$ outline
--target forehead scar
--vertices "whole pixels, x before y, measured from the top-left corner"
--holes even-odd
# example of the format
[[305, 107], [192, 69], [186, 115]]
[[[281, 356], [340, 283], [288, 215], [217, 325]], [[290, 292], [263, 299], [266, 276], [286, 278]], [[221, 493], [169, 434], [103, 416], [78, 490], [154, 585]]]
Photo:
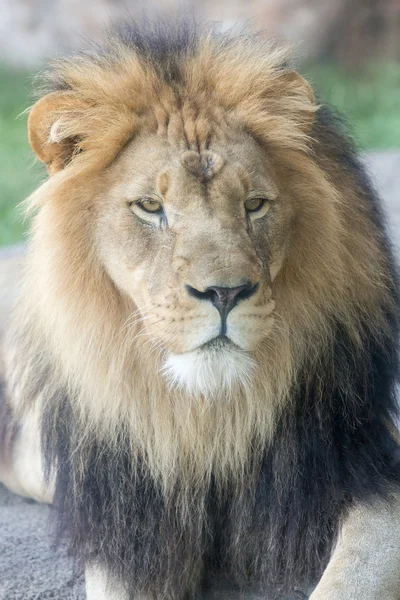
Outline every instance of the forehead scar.
[[182, 153], [181, 158], [181, 162], [188, 172], [189, 172], [196, 177], [203, 183], [210, 181], [214, 175], [220, 171], [224, 162], [221, 156], [212, 151], [198, 152], [191, 150], [189, 150]]

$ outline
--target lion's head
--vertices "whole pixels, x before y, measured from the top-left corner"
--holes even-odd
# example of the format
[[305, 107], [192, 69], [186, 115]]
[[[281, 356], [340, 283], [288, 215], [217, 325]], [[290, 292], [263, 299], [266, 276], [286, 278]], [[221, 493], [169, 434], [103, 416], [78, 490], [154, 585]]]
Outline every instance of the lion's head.
[[[165, 360], [164, 369], [172, 386], [183, 386], [189, 393], [210, 395], [219, 390], [227, 391], [237, 380], [249, 384], [253, 362], [252, 354], [267, 338], [273, 324], [272, 283], [280, 270], [287, 246], [293, 211], [290, 205], [278, 206], [278, 179], [270, 162], [257, 141], [236, 125], [209, 119], [207, 130], [196, 130], [197, 120], [187, 121], [178, 113], [163, 115], [165, 121], [147, 123], [103, 174], [103, 191], [98, 194], [93, 214], [93, 239], [101, 264], [121, 294], [132, 302], [133, 314], [126, 320], [125, 335], [137, 338], [137, 345], [160, 349]], [[194, 139], [186, 147], [184, 128], [193, 128]]]
[[36, 155], [47, 164], [50, 177], [32, 197], [29, 205], [37, 210], [18, 328], [27, 332], [25, 372], [51, 372], [46, 385], [65, 388], [85, 423], [98, 423], [106, 436], [116, 423], [128, 425], [155, 470], [171, 473], [173, 462], [189, 454], [193, 465], [233, 464], [243, 460], [255, 438], [265, 442], [273, 429], [276, 410], [286, 402], [298, 373], [318, 361], [321, 350], [328, 353], [335, 328], [343, 326], [357, 345], [363, 334], [365, 321], [373, 314], [372, 329], [385, 323], [386, 265], [378, 237], [372, 235], [371, 217], [363, 204], [353, 173], [340, 165], [340, 152], [305, 80], [287, 67], [286, 51], [274, 49], [261, 40], [237, 36], [200, 35], [171, 47], [167, 53], [142, 41], [133, 43], [124, 35], [113, 37], [104, 51], [58, 62], [47, 78], [51, 89], [30, 112], [29, 137]]

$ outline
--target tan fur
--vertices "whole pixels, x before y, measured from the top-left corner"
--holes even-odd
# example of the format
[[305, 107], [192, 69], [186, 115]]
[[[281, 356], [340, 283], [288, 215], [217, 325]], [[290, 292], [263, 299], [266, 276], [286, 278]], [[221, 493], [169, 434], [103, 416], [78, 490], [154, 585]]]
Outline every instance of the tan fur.
[[396, 498], [389, 503], [378, 502], [365, 506], [356, 506], [346, 518], [342, 527], [339, 540], [330, 562], [310, 600], [368, 600], [389, 599], [398, 600], [400, 593], [399, 552], [400, 544], [400, 500]]

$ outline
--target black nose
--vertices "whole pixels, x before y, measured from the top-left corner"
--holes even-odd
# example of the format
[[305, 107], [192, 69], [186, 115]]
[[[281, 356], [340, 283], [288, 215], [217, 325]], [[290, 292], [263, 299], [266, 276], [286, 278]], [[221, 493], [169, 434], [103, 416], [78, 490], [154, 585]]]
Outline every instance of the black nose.
[[196, 289], [189, 285], [186, 286], [189, 294], [201, 300], [208, 300], [216, 307], [220, 314], [222, 319], [225, 319], [227, 315], [234, 307], [240, 301], [251, 297], [258, 290], [258, 282], [254, 285], [250, 282], [246, 282], [245, 284], [235, 287], [230, 287], [210, 286], [203, 292]]

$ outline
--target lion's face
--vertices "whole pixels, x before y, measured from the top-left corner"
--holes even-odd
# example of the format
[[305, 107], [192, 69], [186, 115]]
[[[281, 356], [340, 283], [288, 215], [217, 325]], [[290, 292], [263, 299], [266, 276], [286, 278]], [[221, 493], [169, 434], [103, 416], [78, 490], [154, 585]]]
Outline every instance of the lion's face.
[[[189, 150], [166, 134], [138, 135], [106, 171], [106, 190], [96, 204], [96, 244], [105, 268], [117, 287], [131, 298], [137, 310], [126, 323], [127, 335], [139, 335], [144, 343], [166, 351], [168, 373], [173, 382], [196, 391], [209, 391], [215, 386], [230, 385], [234, 379], [247, 379], [252, 367], [252, 353], [268, 335], [272, 325], [275, 305], [272, 284], [280, 268], [288, 241], [288, 232], [291, 210], [284, 205], [277, 184], [277, 178], [265, 152], [250, 135], [232, 130], [229, 137], [216, 136], [207, 147]], [[142, 326], [138, 334], [135, 325], [139, 320]]]

